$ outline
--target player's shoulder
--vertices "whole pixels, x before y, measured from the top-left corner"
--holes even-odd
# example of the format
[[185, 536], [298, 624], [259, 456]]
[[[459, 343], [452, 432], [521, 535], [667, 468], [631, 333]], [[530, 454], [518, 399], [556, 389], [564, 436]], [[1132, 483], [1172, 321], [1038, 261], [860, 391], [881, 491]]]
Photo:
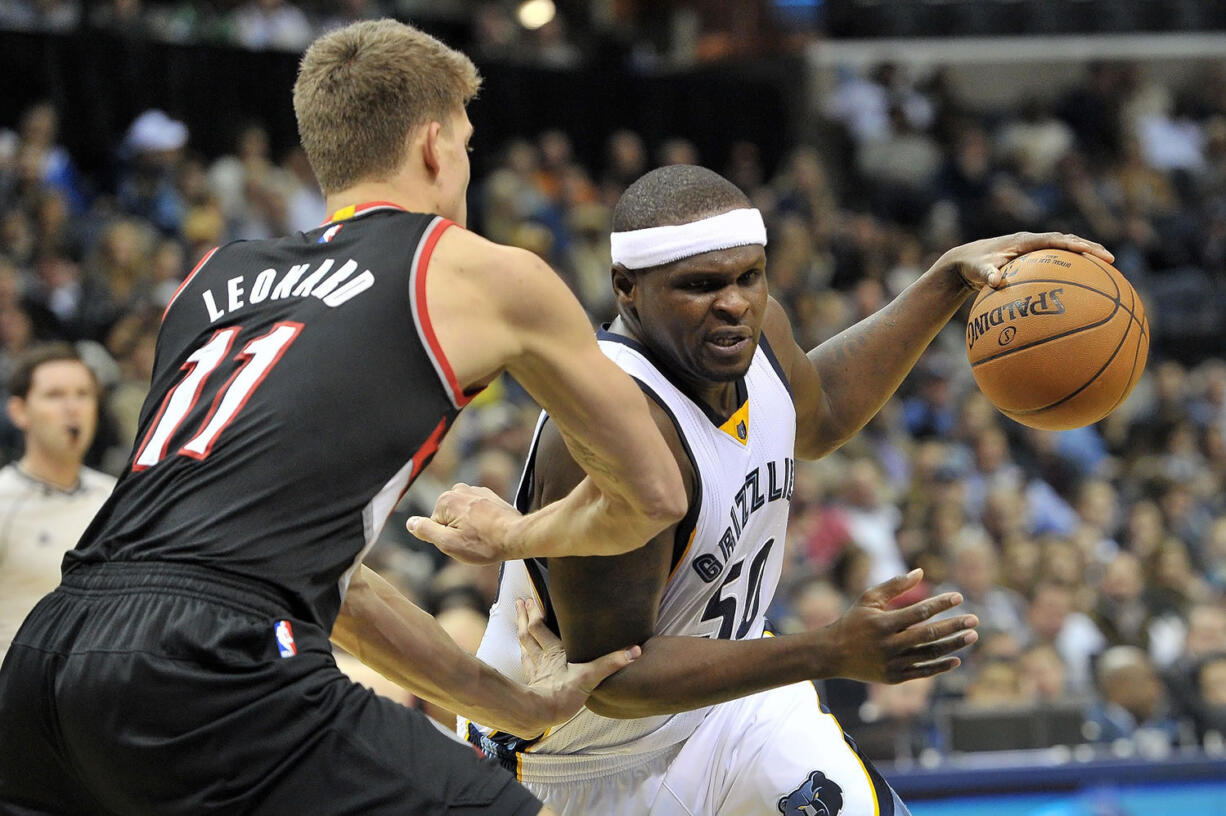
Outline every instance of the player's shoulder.
[[29, 484], [28, 478], [23, 475], [17, 467], [15, 463], [10, 463], [0, 468], [0, 500], [13, 494]]
[[455, 296], [465, 292], [469, 302], [475, 298], [494, 307], [511, 324], [537, 331], [548, 322], [546, 318], [574, 296], [548, 264], [534, 253], [520, 248], [499, 244], [462, 228], [451, 227], [441, 235], [430, 261], [429, 273], [436, 294], [440, 288], [452, 290]]
[[776, 355], [786, 353], [793, 341], [793, 333], [790, 319], [785, 309], [779, 301], [772, 296], [768, 300], [763, 322], [762, 335], [766, 338]]
[[498, 243], [456, 224], [452, 224], [440, 237], [434, 255], [435, 260], [469, 274], [481, 275], [511, 272], [537, 271], [549, 268], [538, 256], [528, 250]]

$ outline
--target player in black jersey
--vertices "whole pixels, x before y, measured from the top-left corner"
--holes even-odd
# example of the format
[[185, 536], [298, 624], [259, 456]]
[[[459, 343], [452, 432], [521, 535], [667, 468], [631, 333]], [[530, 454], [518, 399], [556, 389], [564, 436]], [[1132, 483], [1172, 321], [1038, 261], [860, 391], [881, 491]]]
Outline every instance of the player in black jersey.
[[65, 562], [62, 584], [27, 617], [0, 670], [0, 812], [21, 814], [458, 813], [535, 814], [541, 806], [504, 771], [439, 733], [423, 717], [348, 681], [332, 660], [329, 637], [422, 697], [510, 732], [534, 735], [578, 710], [596, 683], [637, 656], [637, 647], [568, 667], [557, 642], [536, 640], [523, 607], [525, 653], [536, 669], [527, 686], [510, 680], [459, 649], [433, 620], [360, 564], [386, 518], [473, 394], [507, 370], [552, 412], [589, 479], [555, 506], [524, 516], [482, 491], [454, 490], [416, 530], [462, 558], [485, 561], [513, 555], [619, 552], [641, 544], [685, 513], [681, 476], [635, 385], [599, 352], [585, 315], [559, 278], [530, 253], [492, 244], [464, 229], [470, 126], [464, 109], [480, 81], [470, 60], [409, 26], [382, 21], [357, 24], [322, 37], [305, 54], [293, 94], [300, 134], [333, 215], [319, 228], [280, 239], [230, 243], [204, 255], [165, 312], [137, 444], [116, 490]]

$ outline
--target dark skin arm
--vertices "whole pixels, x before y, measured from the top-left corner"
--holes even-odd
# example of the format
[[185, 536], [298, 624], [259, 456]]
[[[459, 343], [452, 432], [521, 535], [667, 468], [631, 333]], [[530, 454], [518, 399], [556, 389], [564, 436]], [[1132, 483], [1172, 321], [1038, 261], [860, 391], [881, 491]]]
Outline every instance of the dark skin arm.
[[771, 301], [763, 328], [790, 380], [797, 410], [797, 458], [818, 459], [846, 442], [874, 416], [897, 389], [932, 340], [968, 298], [984, 286], [998, 287], [1004, 282], [999, 268], [1019, 255], [1047, 247], [1091, 254], [1110, 263], [1114, 257], [1100, 244], [1071, 235], [1056, 233], [1020, 233], [963, 244], [946, 252], [924, 275], [885, 307], [806, 353], [796, 344], [781, 305]]
[[[973, 615], [932, 622], [925, 621], [961, 602], [952, 592], [894, 612], [885, 608], [891, 598], [919, 582], [918, 572], [867, 591], [837, 623], [816, 631], [773, 638], [731, 641], [695, 637], [653, 636], [660, 599], [668, 578], [676, 527], [653, 538], [647, 545], [620, 556], [549, 558], [551, 597], [569, 660], [602, 653], [603, 644], [642, 643], [644, 652], [639, 659], [602, 683], [590, 697], [586, 706], [603, 717], [628, 718], [673, 713], [742, 697], [751, 693], [804, 680], [840, 676], [869, 681], [894, 683], [947, 671], [960, 663], [951, 653], [975, 640]], [[536, 467], [535, 502], [546, 503], [565, 493], [584, 475], [569, 456], [559, 434], [547, 424], [542, 436]], [[651, 412], [678, 461], [691, 499], [695, 476], [669, 418], [653, 402]]]

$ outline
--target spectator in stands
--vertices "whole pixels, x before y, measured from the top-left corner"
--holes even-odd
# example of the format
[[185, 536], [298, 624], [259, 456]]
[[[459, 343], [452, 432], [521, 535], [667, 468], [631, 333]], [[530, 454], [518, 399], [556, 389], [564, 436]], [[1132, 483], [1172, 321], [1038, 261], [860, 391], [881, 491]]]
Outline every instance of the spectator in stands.
[[288, 188], [286, 193], [287, 221], [289, 228], [295, 231], [303, 231], [315, 227], [326, 218], [326, 209], [324, 200], [304, 151], [299, 147], [292, 147], [282, 160], [282, 167], [285, 171]]
[[36, 266], [36, 277], [26, 304], [32, 315], [40, 316], [45, 322], [40, 327], [42, 336], [78, 341], [83, 340], [101, 341], [120, 313], [120, 306], [114, 302], [108, 283], [99, 276], [86, 275], [76, 261], [64, 254], [48, 254], [39, 259]]
[[58, 143], [60, 116], [52, 103], [45, 101], [35, 104], [23, 114], [20, 129], [21, 148], [37, 160], [40, 180], [48, 190], [56, 191], [64, 195], [74, 213], [83, 212], [88, 203], [88, 195], [78, 172], [67, 150]]
[[[114, 302], [116, 313], [139, 309], [154, 302], [152, 267], [152, 253], [156, 236], [145, 221], [122, 217], [110, 223], [103, 230], [94, 250], [86, 260], [86, 277], [104, 287]], [[97, 296], [91, 293], [85, 296], [92, 299]]]
[[177, 173], [188, 138], [186, 124], [171, 118], [161, 110], [151, 109], [140, 114], [132, 123], [125, 137], [121, 151], [123, 167], [118, 184], [118, 206], [126, 213], [144, 218], [166, 234], [178, 234], [185, 214], [185, 205], [175, 185]]
[[1159, 550], [1167, 535], [1166, 523], [1161, 510], [1155, 501], [1143, 499], [1132, 504], [1128, 511], [1126, 522], [1122, 534], [1122, 543], [1127, 551], [1140, 559], [1152, 558]]
[[271, 225], [261, 223], [259, 218], [249, 211], [256, 202], [252, 200], [263, 187], [284, 186], [278, 177], [282, 171], [271, 161], [269, 139], [266, 128], [258, 122], [249, 122], [240, 129], [236, 139], [234, 152], [223, 156], [212, 162], [207, 171], [208, 186], [226, 220], [229, 233], [236, 238], [259, 238], [272, 237]]
[[948, 583], [938, 587], [937, 592], [954, 591], [962, 593], [964, 601], [961, 607], [965, 614], [977, 614], [982, 628], [1013, 632], [1024, 631], [1026, 600], [1017, 593], [999, 584], [997, 573], [999, 562], [997, 553], [990, 539], [983, 532], [969, 530], [961, 533], [948, 556], [952, 564]]
[[909, 433], [916, 438], [948, 437], [955, 429], [957, 418], [957, 402], [952, 381], [951, 362], [939, 354], [930, 352], [919, 363], [911, 376], [916, 384], [916, 393], [904, 400], [904, 422]]
[[933, 678], [918, 678], [896, 685], [872, 684], [868, 685], [867, 700], [860, 707], [855, 725], [847, 725], [848, 731], [854, 731], [857, 745], [870, 759], [889, 762], [903, 762], [919, 760], [923, 753], [941, 750], [941, 736], [935, 722], [934, 703], [936, 684]]
[[1110, 159], [1119, 154], [1121, 146], [1122, 108], [1126, 91], [1123, 72], [1119, 66], [1100, 61], [1090, 64], [1086, 81], [1066, 94], [1059, 103], [1057, 110], [1063, 121], [1070, 124], [1082, 148], [1095, 160]]
[[872, 459], [863, 458], [853, 461], [847, 469], [837, 505], [843, 516], [848, 534], [854, 544], [866, 553], [870, 561], [866, 585], [879, 584], [891, 576], [907, 573], [907, 569], [900, 554], [895, 536], [899, 521], [899, 512], [895, 504], [890, 502], [877, 465]]
[[1226, 608], [1219, 602], [1197, 604], [1190, 609], [1187, 616], [1186, 631], [1180, 654], [1163, 673], [1163, 679], [1171, 694], [1172, 707], [1176, 714], [1182, 716], [1196, 716], [1199, 704], [1198, 675], [1202, 662], [1210, 656], [1226, 652]]
[[299, 52], [311, 41], [315, 32], [305, 13], [296, 5], [285, 0], [250, 0], [233, 11], [232, 15], [236, 41], [245, 47], [258, 50], [268, 49]]
[[1095, 742], [1110, 743], [1120, 740], [1130, 740], [1143, 751], [1163, 754], [1187, 740], [1187, 726], [1170, 715], [1167, 705], [1166, 691], [1152, 663], [1144, 651], [1134, 646], [1113, 646], [1098, 658], [1095, 674], [1100, 699], [1090, 707], [1087, 721], [1088, 733]]
[[786, 616], [781, 619], [781, 629], [786, 632], [811, 631], [833, 623], [849, 605], [847, 599], [828, 578], [815, 575], [810, 575], [795, 585], [786, 604]]
[[964, 691], [963, 702], [966, 707], [974, 709], [990, 709], [1020, 707], [1032, 701], [1032, 692], [1023, 679], [1022, 670], [1016, 659], [1005, 657], [998, 657], [983, 661], [977, 668], [969, 680]]
[[1058, 650], [1050, 643], [1036, 642], [1025, 649], [1019, 657], [1019, 663], [1028, 694], [1039, 703], [1061, 703], [1069, 701], [1071, 696], [1065, 663]]
[[1082, 529], [1090, 532], [1097, 541], [1095, 548], [1097, 554], [1111, 548], [1119, 548], [1116, 539], [1122, 523], [1122, 511], [1116, 489], [1108, 480], [1095, 478], [1082, 481], [1076, 491], [1075, 507]]
[[606, 146], [606, 164], [601, 182], [602, 197], [606, 205], [612, 207], [626, 187], [644, 173], [647, 169], [647, 153], [641, 137], [636, 132], [623, 129], [615, 132], [608, 138]]
[[1070, 586], [1050, 581], [1040, 581], [1035, 587], [1030, 598], [1027, 621], [1031, 638], [1030, 648], [1046, 644], [1057, 651], [1067, 671], [1067, 686], [1074, 694], [1088, 694], [1093, 690], [1092, 675], [1092, 658], [1107, 646], [1106, 640], [1090, 618], [1075, 608], [1075, 595]]
[[1217, 598], [1221, 599], [1226, 590], [1226, 515], [1218, 515], [1206, 530], [1199, 549], [1205, 576]]
[[1160, 612], [1155, 609], [1145, 591], [1146, 584], [1141, 562], [1136, 556], [1129, 552], [1120, 552], [1108, 563], [1098, 590], [1098, 600], [1090, 615], [1111, 646], [1130, 645], [1149, 651], [1151, 644], [1152, 625]]
[[1198, 698], [1196, 711], [1194, 715], [1198, 740], [1207, 747], [1214, 741], [1220, 749], [1226, 734], [1226, 651], [1205, 656], [1200, 663], [1196, 674]]

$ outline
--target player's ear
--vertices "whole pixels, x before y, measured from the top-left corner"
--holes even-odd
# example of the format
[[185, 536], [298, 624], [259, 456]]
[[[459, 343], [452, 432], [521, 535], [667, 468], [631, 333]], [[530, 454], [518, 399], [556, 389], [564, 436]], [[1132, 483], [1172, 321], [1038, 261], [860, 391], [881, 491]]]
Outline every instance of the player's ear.
[[629, 303], [633, 300], [637, 283], [637, 274], [618, 264], [614, 264], [611, 270], [612, 285], [618, 301]]
[[7, 402], [7, 409], [9, 418], [18, 429], [24, 432], [28, 428], [25, 400], [17, 396], [10, 396]]
[[636, 296], [637, 292], [638, 272], [628, 270], [619, 264], [615, 264], [611, 270], [612, 284], [616, 299], [619, 313], [637, 316]]
[[431, 174], [437, 176], [441, 168], [441, 147], [440, 143], [442, 124], [434, 120], [425, 125], [421, 148], [423, 161]]

